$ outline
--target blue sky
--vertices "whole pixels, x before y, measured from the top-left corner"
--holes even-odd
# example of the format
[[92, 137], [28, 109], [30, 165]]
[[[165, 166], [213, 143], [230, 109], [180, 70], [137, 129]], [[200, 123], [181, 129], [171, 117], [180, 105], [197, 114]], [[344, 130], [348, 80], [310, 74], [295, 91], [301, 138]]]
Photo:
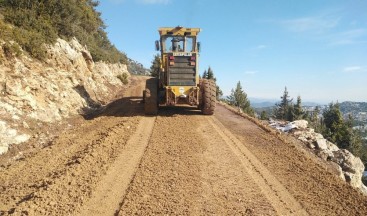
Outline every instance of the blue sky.
[[179, 25], [187, 27], [198, 27], [202, 29], [199, 37], [202, 47], [200, 62], [200, 73], [211, 66], [217, 78], [217, 83], [226, 95], [230, 94], [231, 89], [235, 87], [237, 82], [241, 81], [242, 86], [249, 97], [269, 99], [279, 99], [286, 85], [291, 97], [296, 98], [299, 94], [303, 101], [310, 101], [327, 103], [333, 101], [367, 101], [367, 1], [363, 0], [243, 0], [230, 0], [224, 1], [202, 0], [102, 0], [98, 8], [107, 26], [108, 35], [113, 44], [131, 58], [141, 62], [145, 67], [149, 68], [155, 52], [153, 42], [159, 38], [157, 30], [160, 27], [173, 27]]

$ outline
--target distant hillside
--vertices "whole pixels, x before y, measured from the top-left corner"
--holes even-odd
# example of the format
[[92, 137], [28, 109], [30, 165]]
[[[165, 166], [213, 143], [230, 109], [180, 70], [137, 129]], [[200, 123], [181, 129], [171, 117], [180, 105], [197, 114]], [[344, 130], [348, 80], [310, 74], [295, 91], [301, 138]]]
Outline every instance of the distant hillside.
[[340, 103], [340, 109], [342, 113], [351, 113], [356, 114], [360, 112], [367, 112], [367, 102], [355, 102], [348, 101]]
[[[279, 100], [271, 99], [266, 99], [250, 98], [251, 106], [255, 108], [264, 108], [271, 107], [275, 106], [275, 104], [280, 102]], [[302, 102], [302, 105], [305, 106], [314, 106], [321, 105], [320, 103], [310, 102], [305, 101], [307, 102]]]
[[84, 46], [89, 50], [94, 61], [103, 61], [111, 63], [127, 63], [126, 55], [118, 50], [109, 40], [104, 30], [106, 26], [101, 17], [101, 13], [95, 10], [99, 3], [97, 0], [65, 0], [59, 1], [31, 0], [0, 0], [0, 40], [5, 42], [4, 49], [6, 55], [8, 56], [21, 54], [20, 48], [37, 59], [44, 60], [46, 53], [46, 49], [45, 44], [52, 45], [56, 43], [57, 38], [65, 39], [70, 41], [74, 36]]
[[262, 108], [271, 107], [275, 106], [275, 102], [261, 102], [255, 103], [257, 102], [253, 103], [251, 101], [251, 106], [255, 108]]
[[150, 75], [150, 70], [145, 68], [142, 64], [136, 61], [129, 58], [128, 57], [128, 62], [127, 66], [129, 73], [137, 75]]

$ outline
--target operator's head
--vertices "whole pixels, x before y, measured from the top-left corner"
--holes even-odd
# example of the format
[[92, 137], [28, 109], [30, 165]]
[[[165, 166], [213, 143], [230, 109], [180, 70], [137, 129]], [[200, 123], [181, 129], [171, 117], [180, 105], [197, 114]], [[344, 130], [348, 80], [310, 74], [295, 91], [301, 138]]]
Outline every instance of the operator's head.
[[177, 38], [173, 38], [172, 41], [172, 45], [173, 51], [178, 51], [178, 48], [180, 40]]

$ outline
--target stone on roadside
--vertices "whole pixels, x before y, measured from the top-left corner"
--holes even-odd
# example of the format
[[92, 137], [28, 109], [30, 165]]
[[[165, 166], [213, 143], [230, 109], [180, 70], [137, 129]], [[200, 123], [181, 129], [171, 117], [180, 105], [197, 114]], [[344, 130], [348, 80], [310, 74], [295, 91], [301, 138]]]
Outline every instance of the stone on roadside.
[[298, 129], [306, 129], [308, 125], [308, 122], [305, 120], [297, 120], [292, 122], [294, 126], [295, 125]]
[[356, 157], [346, 149], [342, 149], [334, 152], [333, 151], [334, 155], [333, 161], [340, 165], [346, 177], [347, 182], [349, 182], [352, 187], [357, 188], [361, 188], [362, 184], [362, 177], [364, 169], [365, 168], [363, 163], [359, 157]]
[[333, 169], [336, 173], [338, 177], [342, 179], [344, 181], [346, 181], [344, 174], [341, 167], [336, 163], [335, 162], [331, 162], [330, 164]]
[[303, 141], [301, 142], [307, 143], [308, 141], [306, 137], [301, 136], [297, 138], [299, 139], [297, 140]]
[[307, 142], [307, 146], [312, 149], [316, 148], [315, 147], [315, 145], [311, 142]]
[[317, 148], [323, 150], [327, 150], [328, 148], [327, 144], [327, 140], [323, 138], [321, 139], [317, 139], [315, 143]]
[[340, 150], [338, 149], [340, 148], [336, 145], [328, 141], [326, 143], [328, 147], [329, 150], [333, 152], [336, 151]]

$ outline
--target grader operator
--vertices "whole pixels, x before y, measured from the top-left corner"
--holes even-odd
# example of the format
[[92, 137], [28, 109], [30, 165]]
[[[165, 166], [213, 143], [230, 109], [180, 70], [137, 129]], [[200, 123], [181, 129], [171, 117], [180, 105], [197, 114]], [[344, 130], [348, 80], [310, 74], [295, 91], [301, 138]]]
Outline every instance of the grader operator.
[[198, 107], [204, 115], [213, 115], [216, 104], [216, 86], [213, 80], [199, 79], [199, 70], [198, 66], [200, 47], [200, 43], [196, 41], [200, 30], [199, 28], [187, 28], [179, 26], [172, 28], [168, 27], [158, 29], [160, 36], [160, 40], [155, 42], [157, 52], [161, 50], [160, 67], [158, 78], [152, 78], [147, 80], [146, 85], [146, 89], [144, 90], [145, 112], [148, 115], [156, 115], [158, 111], [159, 106], [177, 106], [186, 105]]

